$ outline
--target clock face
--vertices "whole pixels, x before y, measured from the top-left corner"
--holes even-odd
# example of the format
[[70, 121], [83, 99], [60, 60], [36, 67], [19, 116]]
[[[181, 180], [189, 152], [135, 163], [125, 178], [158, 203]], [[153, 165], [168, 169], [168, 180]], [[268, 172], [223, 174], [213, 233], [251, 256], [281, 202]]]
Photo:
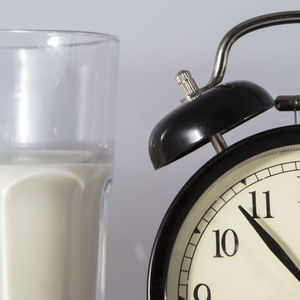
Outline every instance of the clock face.
[[[295, 300], [300, 298], [300, 240], [299, 236], [300, 220], [300, 143], [273, 147], [259, 143], [263, 140], [258, 138], [253, 146], [260, 150], [250, 150], [248, 155], [239, 149], [231, 154], [249, 156], [238, 163], [230, 162], [230, 155], [210, 165], [205, 171], [195, 175], [179, 195], [175, 205], [171, 208], [160, 234], [168, 245], [163, 247], [157, 242], [158, 254], [154, 252], [153, 267], [155, 273], [156, 256], [162, 256], [160, 263], [165, 264], [162, 269], [164, 290], [167, 299], [192, 300], [208, 300], [241, 299], [246, 300], [265, 299], [284, 299]], [[183, 214], [178, 216], [178, 224], [176, 229], [175, 211], [181, 207]], [[201, 178], [210, 181], [202, 186]], [[170, 238], [168, 243], [165, 235], [168, 230]], [[181, 203], [185, 197], [187, 208]], [[240, 160], [236, 157], [232, 156], [232, 160]], [[245, 149], [252, 143], [246, 143]], [[220, 175], [212, 176], [215, 172]], [[219, 172], [218, 167], [224, 170]]]
[[[286, 299], [300, 299], [300, 272], [297, 265], [300, 269], [300, 240], [299, 236], [300, 220], [300, 146], [291, 146], [270, 151], [246, 161], [232, 170], [226, 173], [211, 186], [196, 202], [179, 232], [171, 258], [168, 282], [176, 283], [176, 287], [170, 284], [168, 288], [170, 294], [175, 294], [170, 299], [199, 299], [250, 299]], [[277, 253], [273, 253], [270, 247], [278, 247]], [[286, 265], [291, 263], [295, 265], [295, 271]], [[282, 257], [290, 261], [286, 263], [281, 261]]]

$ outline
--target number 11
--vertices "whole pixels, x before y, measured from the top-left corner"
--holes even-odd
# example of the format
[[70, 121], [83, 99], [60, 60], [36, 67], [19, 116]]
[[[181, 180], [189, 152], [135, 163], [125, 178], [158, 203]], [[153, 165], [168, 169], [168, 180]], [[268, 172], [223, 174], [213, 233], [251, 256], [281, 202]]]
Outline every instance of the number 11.
[[[252, 217], [255, 218], [260, 218], [257, 213], [257, 202], [256, 191], [252, 192], [248, 192], [251, 194], [252, 198]], [[271, 216], [270, 199], [270, 192], [268, 191], [262, 193], [265, 194], [266, 210], [266, 216], [263, 218], [273, 218], [272, 214]]]

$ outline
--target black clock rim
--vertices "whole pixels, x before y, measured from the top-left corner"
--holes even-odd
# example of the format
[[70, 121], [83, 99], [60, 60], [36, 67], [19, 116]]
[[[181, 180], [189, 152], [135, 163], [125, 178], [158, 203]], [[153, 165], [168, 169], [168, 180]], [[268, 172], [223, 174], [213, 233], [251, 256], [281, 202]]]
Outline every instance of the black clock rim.
[[292, 145], [300, 144], [300, 125], [292, 125], [268, 130], [248, 137], [234, 144], [215, 156], [203, 166], [190, 178], [177, 195], [171, 204], [163, 219], [154, 242], [149, 265], [148, 274], [148, 286], [147, 290], [148, 296], [148, 300], [167, 300], [166, 294], [168, 270], [171, 253], [177, 236], [183, 222], [188, 213], [194, 204], [213, 182], [229, 170], [238, 164], [258, 154], [281, 147]]

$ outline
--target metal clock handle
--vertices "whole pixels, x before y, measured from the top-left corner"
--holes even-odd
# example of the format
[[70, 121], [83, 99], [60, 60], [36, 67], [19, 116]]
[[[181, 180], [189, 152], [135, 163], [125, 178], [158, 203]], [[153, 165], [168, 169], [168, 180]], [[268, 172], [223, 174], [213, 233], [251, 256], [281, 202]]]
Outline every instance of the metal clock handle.
[[[218, 47], [215, 59], [213, 71], [209, 83], [201, 88], [199, 88], [189, 71], [183, 70], [178, 73], [175, 80], [177, 81], [184, 94], [184, 98], [180, 101], [183, 103], [196, 100], [205, 91], [219, 84], [223, 79], [226, 69], [230, 49], [234, 42], [244, 35], [253, 31], [263, 28], [278, 25], [293, 23], [300, 23], [300, 10], [295, 11], [289, 11], [273, 13], [264, 15], [249, 19], [237, 25], [225, 34]], [[281, 100], [276, 99], [275, 105], [278, 110], [296, 110], [300, 109], [300, 99], [294, 96], [284, 96]], [[217, 152], [220, 152], [225, 149], [227, 145], [220, 132], [218, 132], [210, 136], [209, 138]], [[295, 122], [297, 122], [296, 114], [295, 111]]]
[[222, 81], [226, 70], [227, 62], [230, 50], [232, 45], [236, 41], [241, 37], [246, 34], [259, 29], [272, 26], [279, 25], [294, 23], [300, 23], [300, 10], [295, 11], [289, 11], [273, 13], [260, 16], [247, 20], [241, 23], [234, 27], [229, 31], [225, 34], [218, 47], [215, 59], [213, 71], [210, 80], [207, 85], [206, 85], [200, 89], [200, 93], [211, 88], [216, 85]]

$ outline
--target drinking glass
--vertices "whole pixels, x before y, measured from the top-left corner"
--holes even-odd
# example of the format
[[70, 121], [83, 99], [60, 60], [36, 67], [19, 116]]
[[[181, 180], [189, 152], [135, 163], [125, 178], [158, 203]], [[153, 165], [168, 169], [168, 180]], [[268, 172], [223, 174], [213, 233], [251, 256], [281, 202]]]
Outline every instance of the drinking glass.
[[106, 205], [111, 183], [114, 146], [114, 120], [113, 116], [116, 90], [118, 39], [112, 35], [95, 33], [63, 31], [37, 31], [9, 30], [0, 32], [0, 210], [0, 300], [104, 300], [105, 237]]

